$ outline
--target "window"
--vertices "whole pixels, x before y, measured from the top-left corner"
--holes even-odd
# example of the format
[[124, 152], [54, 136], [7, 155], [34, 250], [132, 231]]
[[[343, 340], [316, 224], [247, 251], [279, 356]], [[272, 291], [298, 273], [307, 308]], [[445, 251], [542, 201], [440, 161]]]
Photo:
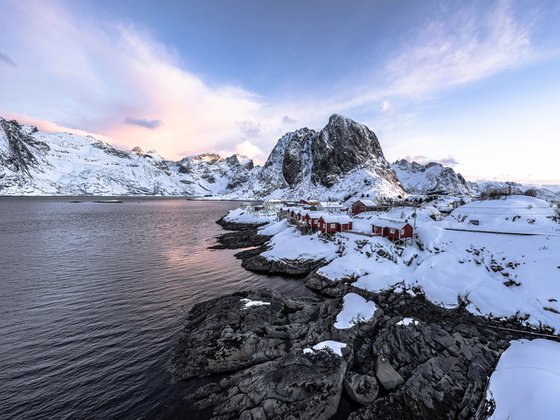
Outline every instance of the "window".
[[335, 228], [335, 224], [333, 223], [331, 223], [330, 226], [331, 229], [334, 229]]
[[402, 235], [406, 234], [405, 233], [404, 229], [401, 229], [400, 234]]
[[390, 229], [390, 234], [395, 234], [395, 229]]

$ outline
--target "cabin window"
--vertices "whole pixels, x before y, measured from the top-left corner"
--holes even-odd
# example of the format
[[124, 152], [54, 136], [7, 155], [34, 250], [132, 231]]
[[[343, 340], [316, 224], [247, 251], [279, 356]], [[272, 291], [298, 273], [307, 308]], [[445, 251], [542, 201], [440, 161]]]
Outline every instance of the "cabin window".
[[393, 234], [395, 234], [395, 229], [390, 229], [390, 233]]
[[402, 235], [406, 234], [405, 233], [404, 229], [401, 229], [400, 234]]
[[330, 226], [331, 229], [334, 229], [335, 228], [335, 224], [333, 223], [331, 223]]

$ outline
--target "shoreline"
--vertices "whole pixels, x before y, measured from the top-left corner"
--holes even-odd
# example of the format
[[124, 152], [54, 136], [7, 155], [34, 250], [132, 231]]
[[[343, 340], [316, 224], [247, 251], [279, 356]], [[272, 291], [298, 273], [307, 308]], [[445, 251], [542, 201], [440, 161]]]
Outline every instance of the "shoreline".
[[[259, 255], [267, 249], [266, 243], [270, 237], [258, 235], [258, 228], [264, 224], [244, 224], [224, 222], [223, 218], [216, 222], [229, 231], [217, 238], [221, 248], [236, 249], [248, 248], [236, 254], [244, 268], [250, 271], [296, 278], [325, 300], [318, 302], [285, 298], [267, 290], [237, 293], [197, 304], [188, 315], [185, 327], [173, 350], [172, 373], [178, 379], [220, 376], [219, 383], [213, 382], [187, 396], [195, 405], [212, 411], [212, 416], [259, 418], [292, 414], [313, 418], [398, 418], [487, 417], [492, 409], [492, 402], [485, 400], [488, 381], [502, 353], [509, 347], [511, 340], [533, 338], [534, 329], [520, 325], [519, 320], [495, 320], [470, 313], [463, 307], [447, 309], [429, 302], [421, 292], [397, 287], [376, 293], [353, 287], [350, 281], [330, 281], [317, 274], [317, 269], [328, 262], [314, 261], [314, 267], [307, 261], [271, 262]], [[333, 328], [334, 319], [343, 305], [343, 296], [356, 294], [376, 305], [376, 314], [373, 320], [360, 323], [346, 331]], [[329, 352], [315, 352], [311, 358], [301, 351], [316, 341], [339, 340], [348, 345], [340, 358]], [[261, 394], [257, 386], [262, 380], [271, 380], [270, 376], [281, 378], [288, 376], [296, 385], [297, 392], [287, 383]], [[215, 337], [205, 348], [201, 364], [195, 366], [183, 356], [195, 357], [199, 349], [191, 345], [201, 336], [208, 337], [208, 333]], [[306, 390], [328, 381], [327, 391], [320, 393], [321, 409], [314, 405], [317, 395]], [[245, 311], [239, 302], [246, 300], [270, 303]], [[294, 394], [288, 405], [279, 403], [278, 394]], [[295, 374], [289, 368], [295, 364], [310, 377]], [[320, 378], [309, 373], [308, 365], [321, 372]], [[411, 326], [398, 325], [408, 319], [414, 319]], [[300, 323], [304, 324], [295, 335], [291, 330]], [[323, 315], [309, 317], [309, 311]], [[445, 389], [440, 389], [439, 383], [447, 383]], [[226, 395], [235, 402], [223, 401]]]

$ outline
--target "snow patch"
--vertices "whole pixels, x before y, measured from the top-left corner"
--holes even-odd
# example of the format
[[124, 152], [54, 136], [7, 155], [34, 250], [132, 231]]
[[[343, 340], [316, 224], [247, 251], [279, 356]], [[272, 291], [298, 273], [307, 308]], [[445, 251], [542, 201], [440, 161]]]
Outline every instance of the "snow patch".
[[371, 320], [376, 310], [376, 304], [372, 301], [368, 301], [359, 295], [354, 293], [347, 293], [343, 299], [343, 307], [341, 311], [337, 316], [334, 327], [338, 329], [348, 329], [361, 322], [366, 322]]
[[532, 341], [526, 340], [513, 341], [511, 345], [501, 356], [495, 371], [492, 373], [486, 398], [495, 402], [495, 410], [490, 418], [497, 419], [523, 420], [528, 419], [548, 419], [557, 418], [560, 411], [560, 400], [558, 396], [560, 388], [560, 343], [542, 339], [537, 339]]
[[403, 326], [415, 325], [419, 325], [419, 321], [416, 320], [412, 318], [408, 318], [409, 317], [405, 318], [402, 318], [404, 319], [396, 323], [396, 325]]
[[240, 299], [240, 301], [244, 304], [243, 309], [247, 309], [253, 307], [264, 306], [271, 305], [271, 303], [269, 302], [256, 300], [252, 300], [247, 298]]
[[342, 355], [342, 349], [348, 346], [344, 343], [331, 340], [326, 340], [315, 345], [311, 348], [307, 348], [303, 349], [303, 354], [311, 354], [317, 351], [331, 350], [335, 354], [341, 357]]

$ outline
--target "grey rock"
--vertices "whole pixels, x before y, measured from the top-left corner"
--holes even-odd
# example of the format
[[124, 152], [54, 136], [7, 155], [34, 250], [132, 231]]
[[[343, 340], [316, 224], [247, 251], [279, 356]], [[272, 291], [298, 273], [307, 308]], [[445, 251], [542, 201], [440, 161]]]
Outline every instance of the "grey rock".
[[391, 390], [397, 387], [402, 384], [404, 380], [400, 374], [396, 371], [387, 359], [382, 356], [377, 356], [375, 375], [380, 384], [387, 390]]
[[228, 381], [224, 381], [218, 386], [212, 383], [189, 397], [195, 399], [197, 408], [211, 410], [213, 418], [236, 418], [257, 419], [266, 418], [281, 419], [285, 418], [304, 419], [324, 419], [333, 416], [337, 410], [343, 387], [343, 380], [346, 370], [346, 363], [344, 359], [326, 351], [321, 351], [307, 355], [300, 351], [291, 353], [276, 360], [257, 365], [232, 375]]
[[348, 372], [344, 379], [344, 389], [352, 400], [362, 405], [366, 405], [374, 401], [377, 397], [379, 390], [379, 386], [377, 381], [374, 376], [360, 374], [353, 372]]

